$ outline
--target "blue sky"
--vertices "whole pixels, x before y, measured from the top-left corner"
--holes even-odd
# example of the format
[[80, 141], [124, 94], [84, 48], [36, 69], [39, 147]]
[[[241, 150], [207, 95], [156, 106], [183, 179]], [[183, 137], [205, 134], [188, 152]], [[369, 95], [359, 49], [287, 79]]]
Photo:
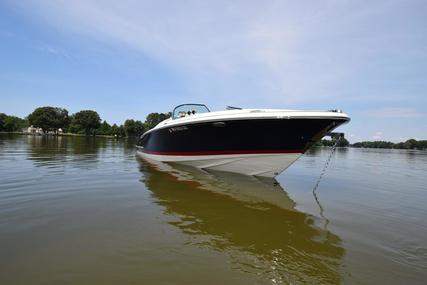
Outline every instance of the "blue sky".
[[167, 112], [180, 103], [197, 102], [204, 103], [214, 110], [222, 110], [228, 105], [252, 108], [342, 109], [352, 117], [351, 123], [341, 128], [351, 141], [380, 139], [398, 141], [410, 138], [427, 139], [427, 1], [421, 1], [236, 1], [137, 1], [133, 0], [111, 1], [80, 0], [66, 1], [18, 1], [0, 0], [0, 112], [25, 117], [36, 107], [48, 105], [63, 107], [73, 113], [83, 109], [94, 109], [110, 123], [121, 123], [128, 118], [143, 120], [149, 112]]

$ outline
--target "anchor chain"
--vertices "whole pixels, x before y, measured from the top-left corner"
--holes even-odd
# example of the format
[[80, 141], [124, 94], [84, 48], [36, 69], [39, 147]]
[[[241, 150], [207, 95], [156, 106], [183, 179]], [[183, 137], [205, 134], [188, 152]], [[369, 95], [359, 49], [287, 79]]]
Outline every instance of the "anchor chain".
[[331, 152], [328, 157], [320, 175], [313, 189], [313, 194], [316, 191], [328, 167], [334, 153], [339, 142], [341, 138], [342, 137], [338, 137], [335, 142], [333, 146], [332, 147]]
[[316, 193], [316, 191], [328, 167], [334, 153], [339, 142], [342, 136], [338, 136], [333, 146], [320, 175], [316, 182], [316, 183], [312, 191], [313, 195], [318, 206], [320, 210], [320, 215], [325, 221], [324, 229], [325, 228], [326, 230], [329, 223], [329, 221], [324, 215], [324, 210], [320, 202]]

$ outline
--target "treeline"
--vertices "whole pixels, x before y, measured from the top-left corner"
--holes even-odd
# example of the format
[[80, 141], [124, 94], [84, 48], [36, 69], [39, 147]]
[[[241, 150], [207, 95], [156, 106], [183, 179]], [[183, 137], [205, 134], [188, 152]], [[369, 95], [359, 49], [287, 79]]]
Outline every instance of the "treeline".
[[[345, 138], [341, 138], [337, 145], [339, 147], [345, 147], [366, 148], [370, 148], [393, 149], [410, 149], [427, 150], [427, 140], [420, 140], [418, 141], [414, 139], [410, 139], [404, 142], [395, 143], [387, 141], [369, 141], [357, 142], [351, 145]], [[315, 144], [315, 146], [332, 146], [335, 144], [335, 140], [326, 140], [324, 139]]]
[[[61, 129], [63, 133], [81, 134], [90, 135], [104, 135], [122, 137], [138, 136], [157, 125], [160, 122], [170, 117], [172, 113], [150, 113], [146, 118], [144, 122], [138, 120], [128, 119], [121, 125], [114, 124], [110, 125], [106, 120], [102, 120], [97, 112], [92, 110], [83, 110], [70, 115], [66, 109], [62, 108], [46, 106], [37, 108], [24, 119], [0, 113], [0, 132], [21, 132], [30, 126], [42, 129], [44, 133], [57, 133]], [[412, 149], [427, 150], [427, 140], [420, 140], [410, 139], [404, 142], [395, 143], [387, 141], [364, 141], [351, 144], [345, 138], [341, 138], [336, 146], [341, 147], [370, 148], [399, 149]], [[323, 139], [316, 143], [315, 146], [333, 146], [336, 142], [334, 139], [330, 140]]]
[[0, 132], [15, 132], [20, 131], [27, 126], [27, 121], [18, 117], [14, 116], [9, 116], [3, 113], [0, 113]]
[[[414, 139], [410, 139], [404, 142], [395, 143], [388, 141], [367, 141], [357, 142], [351, 145], [345, 138], [341, 138], [337, 145], [339, 147], [345, 147], [366, 148], [370, 148], [393, 149], [410, 149], [427, 150], [427, 140], [420, 140], [418, 141]], [[314, 146], [332, 146], [335, 144], [335, 140], [321, 140]]]
[[121, 137], [130, 136], [138, 136], [152, 128], [160, 122], [170, 117], [171, 113], [150, 113], [144, 122], [138, 120], [128, 119], [121, 125], [113, 124], [109, 124], [106, 120], [102, 120], [98, 113], [92, 110], [83, 110], [70, 115], [66, 109], [62, 108], [46, 106], [37, 108], [24, 119], [13, 116], [9, 116], [2, 113], [0, 115], [0, 132], [19, 132], [30, 126], [42, 129], [44, 133], [57, 133], [60, 131], [66, 133], [92, 135], [105, 135]]
[[427, 148], [427, 140], [420, 140], [418, 141], [414, 139], [410, 139], [404, 142], [395, 143], [387, 141], [368, 141], [358, 142], [351, 145], [352, 147], [361, 148], [377, 148], [398, 149], [413, 149], [426, 150]]

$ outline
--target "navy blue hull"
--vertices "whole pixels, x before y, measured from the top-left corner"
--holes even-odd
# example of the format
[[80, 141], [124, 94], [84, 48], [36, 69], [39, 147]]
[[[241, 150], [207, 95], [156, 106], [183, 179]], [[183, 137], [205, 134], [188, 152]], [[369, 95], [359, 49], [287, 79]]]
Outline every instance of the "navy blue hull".
[[163, 128], [146, 133], [138, 142], [139, 149], [147, 153], [165, 155], [204, 155], [227, 154], [260, 153], [303, 153], [326, 134], [348, 120], [344, 118], [327, 118], [323, 119], [313, 118], [304, 118], [302, 119], [250, 119], [194, 123]]

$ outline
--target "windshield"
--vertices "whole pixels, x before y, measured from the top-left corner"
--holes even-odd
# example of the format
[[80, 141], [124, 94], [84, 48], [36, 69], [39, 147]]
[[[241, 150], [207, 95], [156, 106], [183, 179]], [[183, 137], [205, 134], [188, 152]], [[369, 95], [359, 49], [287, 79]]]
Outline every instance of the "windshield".
[[172, 117], [173, 119], [180, 118], [200, 113], [205, 113], [210, 111], [205, 105], [201, 104], [184, 104], [176, 107], [173, 111]]

